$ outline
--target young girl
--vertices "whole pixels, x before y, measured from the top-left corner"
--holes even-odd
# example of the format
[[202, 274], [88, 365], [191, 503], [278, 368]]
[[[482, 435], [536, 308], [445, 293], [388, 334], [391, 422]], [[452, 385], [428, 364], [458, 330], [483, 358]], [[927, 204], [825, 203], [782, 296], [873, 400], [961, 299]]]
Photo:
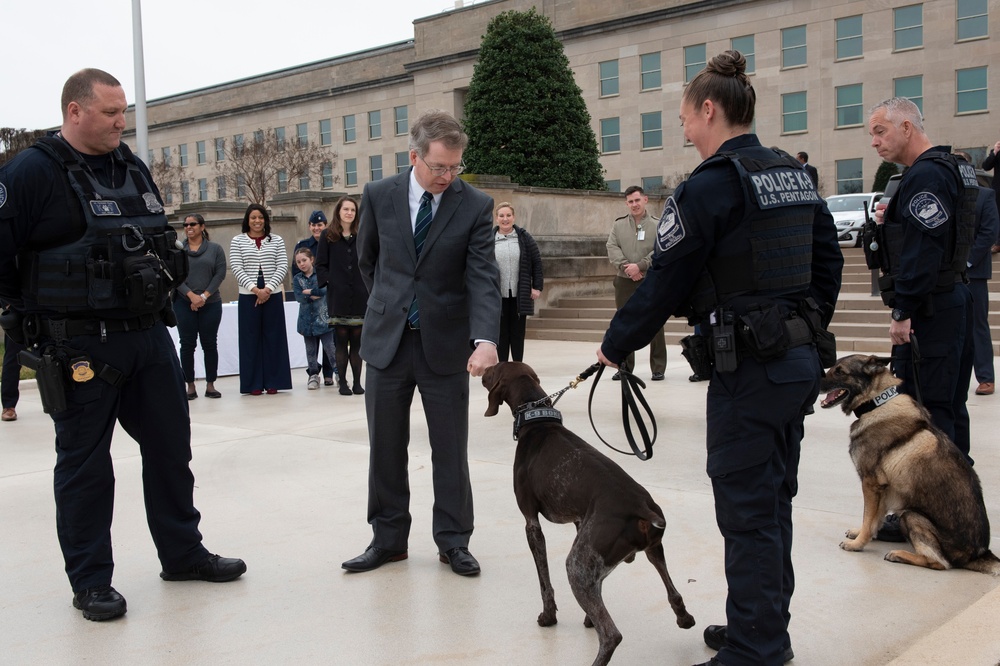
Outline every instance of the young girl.
[[308, 248], [302, 247], [295, 252], [294, 261], [300, 272], [293, 279], [293, 288], [296, 300], [301, 303], [297, 323], [297, 332], [304, 337], [309, 376], [308, 383], [308, 390], [318, 389], [320, 384], [319, 378], [320, 366], [317, 357], [320, 343], [329, 359], [336, 358], [334, 334], [330, 326], [326, 298], [326, 289], [318, 287], [316, 275], [314, 271], [314, 256]]

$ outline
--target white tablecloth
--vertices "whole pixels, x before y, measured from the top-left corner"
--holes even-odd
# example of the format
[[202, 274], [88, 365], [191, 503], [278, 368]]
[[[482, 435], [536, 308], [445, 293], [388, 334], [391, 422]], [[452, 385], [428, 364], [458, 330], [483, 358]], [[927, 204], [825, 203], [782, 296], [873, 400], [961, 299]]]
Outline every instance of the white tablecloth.
[[[218, 334], [219, 365], [218, 376], [235, 375], [239, 374], [238, 323], [237, 303], [224, 303], [222, 320]], [[307, 366], [303, 337], [296, 332], [296, 324], [300, 305], [293, 301], [284, 301], [286, 331], [290, 364], [291, 368], [303, 368]], [[204, 357], [199, 343], [195, 351], [195, 378], [205, 378]], [[179, 354], [179, 341], [177, 328], [168, 328]]]

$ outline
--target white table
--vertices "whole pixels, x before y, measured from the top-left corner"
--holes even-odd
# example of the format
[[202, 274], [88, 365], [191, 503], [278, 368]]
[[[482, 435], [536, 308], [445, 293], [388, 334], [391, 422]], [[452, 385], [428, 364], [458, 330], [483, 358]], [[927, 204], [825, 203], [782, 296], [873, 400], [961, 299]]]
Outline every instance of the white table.
[[[237, 303], [223, 303], [223, 313], [218, 335], [219, 368], [218, 376], [239, 375], [238, 319]], [[307, 364], [303, 337], [296, 331], [299, 303], [292, 301], [284, 301], [284, 311], [290, 368], [305, 368]], [[205, 377], [204, 356], [199, 342], [195, 352], [195, 376], [200, 379]], [[179, 354], [179, 340], [177, 328], [172, 327], [168, 329]]]

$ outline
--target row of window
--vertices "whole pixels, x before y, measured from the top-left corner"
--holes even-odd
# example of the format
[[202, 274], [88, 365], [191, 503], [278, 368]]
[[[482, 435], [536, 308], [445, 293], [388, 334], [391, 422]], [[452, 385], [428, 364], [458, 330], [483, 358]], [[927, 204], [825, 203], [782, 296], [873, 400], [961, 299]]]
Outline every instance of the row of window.
[[[987, 112], [988, 90], [988, 68], [984, 66], [956, 70], [955, 108], [956, 114]], [[864, 124], [863, 83], [835, 87], [835, 128], [846, 128]], [[802, 91], [781, 95], [782, 134], [804, 132], [808, 130], [807, 100], [808, 92]], [[923, 75], [893, 79], [893, 95], [908, 98], [916, 104], [923, 114]]]
[[[393, 128], [396, 136], [408, 134], [408, 106], [400, 106], [393, 109]], [[381, 110], [367, 112], [368, 136], [369, 140], [382, 138]], [[348, 115], [342, 117], [343, 142], [347, 144], [356, 142], [356, 115]], [[318, 131], [320, 146], [329, 146], [333, 143], [331, 119], [318, 120]], [[295, 139], [302, 148], [309, 143], [308, 123], [298, 123], [295, 127]], [[196, 141], [196, 165], [204, 165], [208, 163], [207, 144], [206, 140]], [[226, 138], [215, 138], [213, 145], [216, 162], [226, 161]], [[188, 144], [180, 144], [177, 149], [178, 165], [183, 168], [189, 166]], [[286, 127], [275, 127], [273, 131], [279, 148], [283, 148], [286, 142]], [[162, 162], [168, 167], [173, 164], [171, 147], [162, 147], [161, 152]], [[233, 135], [233, 145], [240, 149], [244, 144], [244, 134]], [[254, 141], [260, 143], [265, 140], [264, 130], [256, 130], [254, 134]], [[148, 155], [150, 165], [154, 161], [155, 153], [151, 148]]]
[[[893, 9], [893, 51], [903, 51], [923, 47], [923, 4], [916, 4]], [[964, 41], [988, 37], [988, 0], [957, 0], [956, 41]], [[845, 60], [863, 57], [862, 14], [835, 19], [836, 60]], [[805, 25], [781, 29], [781, 68], [787, 69], [807, 66], [807, 33]], [[640, 54], [640, 91], [655, 90], [662, 88], [661, 52]], [[683, 81], [688, 84], [707, 64], [706, 44], [702, 43], [683, 47]], [[619, 95], [619, 60], [598, 62], [599, 96], [604, 97]], [[747, 60], [747, 74], [755, 73], [755, 38], [753, 34], [731, 38], [731, 48], [741, 52]]]

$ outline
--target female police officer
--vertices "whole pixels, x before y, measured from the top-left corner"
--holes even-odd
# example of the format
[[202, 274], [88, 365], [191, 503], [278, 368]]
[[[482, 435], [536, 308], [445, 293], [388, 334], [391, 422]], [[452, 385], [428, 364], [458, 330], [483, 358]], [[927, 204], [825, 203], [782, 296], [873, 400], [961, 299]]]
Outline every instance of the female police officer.
[[838, 293], [843, 263], [832, 218], [802, 166], [786, 153], [762, 147], [755, 135], [747, 133], [754, 117], [755, 94], [745, 73], [746, 61], [738, 51], [727, 51], [713, 58], [686, 88], [679, 111], [684, 133], [704, 160], [667, 202], [658, 225], [654, 262], [643, 285], [613, 319], [598, 354], [601, 361], [613, 366], [649, 340], [670, 315], [683, 314], [710, 333], [715, 365], [707, 400], [707, 471], [712, 480], [718, 526], [725, 540], [725, 565], [729, 589], [726, 626], [712, 625], [705, 632], [706, 643], [720, 652], [707, 664], [779, 664], [792, 657], [787, 626], [794, 581], [791, 559], [791, 501], [797, 490], [797, 471], [804, 418], [816, 398], [822, 370], [811, 331], [828, 324]]

